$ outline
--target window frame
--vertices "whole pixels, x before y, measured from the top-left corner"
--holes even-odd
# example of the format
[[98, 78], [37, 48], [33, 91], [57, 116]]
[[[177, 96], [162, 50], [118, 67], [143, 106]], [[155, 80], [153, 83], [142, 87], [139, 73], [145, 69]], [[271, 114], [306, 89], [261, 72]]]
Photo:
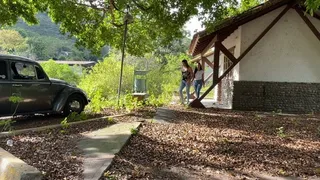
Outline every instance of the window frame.
[[[35, 72], [36, 70], [36, 75], [37, 79], [35, 80], [43, 82], [44, 81], [49, 81], [48, 75], [46, 73], [43, 69], [39, 64], [34, 64]], [[36, 68], [40, 69], [42, 71], [44, 75], [44, 79], [39, 79], [38, 76], [37, 69]]]
[[7, 75], [6, 79], [0, 79], [0, 81], [2, 81], [6, 82], [11, 80], [11, 74], [8, 68], [9, 68], [9, 65], [8, 60], [4, 59], [0, 59], [1, 62], [2, 60], [5, 64], [6, 68], [6, 74], [7, 72], [6, 76]]
[[[48, 79], [41, 80], [38, 80], [36, 69], [35, 67], [36, 65], [35, 63], [23, 61], [15, 60], [11, 60], [9, 64], [11, 79], [12, 81], [19, 82], [19, 81], [22, 82], [33, 82], [44, 81]], [[12, 69], [12, 63], [20, 63], [32, 66], [34, 70], [35, 75], [35, 79], [14, 79]]]

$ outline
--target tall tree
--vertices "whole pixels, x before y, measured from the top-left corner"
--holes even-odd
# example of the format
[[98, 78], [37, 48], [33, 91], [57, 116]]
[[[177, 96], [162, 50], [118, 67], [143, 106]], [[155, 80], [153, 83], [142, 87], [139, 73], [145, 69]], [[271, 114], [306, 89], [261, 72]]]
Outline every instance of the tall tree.
[[[7, 24], [11, 25], [17, 21], [18, 17], [22, 17], [26, 21], [30, 23], [36, 23], [35, 14], [39, 11], [48, 11], [53, 21], [60, 24], [61, 31], [77, 37], [78, 43], [98, 52], [105, 44], [117, 48], [121, 47], [122, 43], [122, 37], [124, 26], [123, 20], [126, 13], [127, 7], [134, 18], [134, 23], [130, 25], [128, 36], [128, 50], [130, 54], [139, 55], [151, 51], [157, 47], [169, 44], [172, 40], [183, 37], [183, 26], [193, 15], [198, 15], [199, 20], [203, 20], [204, 24], [208, 27], [229, 15], [228, 10], [233, 7], [238, 7], [238, 0], [232, 0], [142, 0], [46, 0], [0, 0], [0, 24], [4, 25]], [[311, 11], [319, 8], [319, 0], [306, 0], [306, 4]]]
[[1, 50], [9, 53], [22, 50], [27, 48], [26, 40], [19, 34], [19, 32], [12, 30], [0, 30], [0, 46]]

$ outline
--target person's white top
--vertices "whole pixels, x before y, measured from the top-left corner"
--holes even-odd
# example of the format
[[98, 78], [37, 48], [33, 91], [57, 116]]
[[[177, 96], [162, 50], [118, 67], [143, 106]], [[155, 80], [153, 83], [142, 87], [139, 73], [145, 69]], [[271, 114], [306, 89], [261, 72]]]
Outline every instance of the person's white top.
[[202, 70], [198, 70], [195, 75], [195, 78], [193, 79], [198, 80], [202, 80], [202, 76], [204, 73], [204, 71]]

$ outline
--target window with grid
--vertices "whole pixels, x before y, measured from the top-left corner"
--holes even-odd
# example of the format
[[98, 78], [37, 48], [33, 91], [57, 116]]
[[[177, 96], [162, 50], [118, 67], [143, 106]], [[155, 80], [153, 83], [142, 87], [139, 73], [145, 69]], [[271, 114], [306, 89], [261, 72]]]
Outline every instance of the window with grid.
[[[226, 56], [224, 54], [224, 65], [223, 66], [225, 72], [232, 64], [232, 61]], [[232, 53], [230, 54], [234, 54], [234, 50], [235, 48], [234, 47], [228, 50]]]

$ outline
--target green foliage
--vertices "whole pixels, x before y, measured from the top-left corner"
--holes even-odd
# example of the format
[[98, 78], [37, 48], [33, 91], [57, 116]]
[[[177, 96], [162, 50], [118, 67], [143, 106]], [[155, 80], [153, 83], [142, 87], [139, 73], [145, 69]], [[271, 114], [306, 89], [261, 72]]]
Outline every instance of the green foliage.
[[103, 174], [104, 178], [106, 178], [108, 180], [116, 180], [117, 178], [108, 171]]
[[319, 10], [320, 6], [320, 0], [306, 0], [305, 3], [306, 6], [308, 11], [311, 13], [312, 16], [313, 14], [316, 10]]
[[113, 117], [109, 117], [108, 116], [107, 121], [111, 124], [115, 123], [115, 121]]
[[7, 131], [12, 131], [12, 124], [16, 122], [16, 121], [11, 120], [13, 119], [10, 119], [6, 120], [0, 120], [0, 127], [2, 127], [2, 132]]
[[21, 51], [28, 48], [27, 47], [26, 41], [19, 33], [19, 32], [12, 30], [0, 30], [0, 49], [6, 53], [9, 53], [17, 51]]
[[281, 127], [277, 128], [277, 135], [278, 137], [285, 138], [287, 136], [284, 131], [284, 127]]
[[15, 116], [20, 103], [21, 101], [22, 103], [23, 99], [21, 96], [15, 95], [16, 96], [11, 96], [9, 97], [9, 101], [16, 105], [15, 108], [14, 112], [13, 112], [12, 116]]
[[67, 116], [65, 120], [68, 122], [72, 122], [79, 121], [87, 120], [88, 119], [88, 115], [84, 112], [82, 112], [79, 114], [75, 112], [73, 112]]
[[63, 129], [59, 132], [63, 133], [67, 132], [67, 130], [70, 126], [69, 122], [68, 121], [68, 117], [65, 118], [65, 119], [60, 122], [60, 124], [62, 128]]
[[136, 128], [131, 128], [130, 131], [132, 135], [137, 135], [139, 132], [140, 131]]
[[120, 104], [122, 104], [125, 108], [127, 112], [131, 112], [132, 110], [136, 110], [142, 107], [143, 106], [142, 101], [138, 101], [138, 99], [133, 97], [131, 93], [129, 93], [124, 96], [124, 97], [125, 98], [120, 100]]
[[[97, 63], [92, 69], [85, 77], [81, 79], [79, 86], [81, 88], [85, 91], [91, 100], [91, 102], [88, 108], [95, 112], [99, 112], [106, 107], [110, 107], [117, 108], [117, 95], [120, 72], [121, 61], [117, 60], [113, 54], [109, 57], [104, 59], [104, 61]], [[133, 77], [134, 67], [128, 64], [124, 64], [123, 78], [122, 85], [122, 94], [131, 93], [133, 85]], [[126, 105], [128, 98], [123, 98], [121, 104], [124, 103]]]
[[[77, 37], [77, 43], [93, 50], [96, 52], [100, 52], [101, 47], [105, 46], [106, 44], [118, 49], [122, 46], [122, 33], [124, 29], [124, 25], [123, 21], [125, 14], [124, 12], [129, 5], [131, 14], [135, 22], [129, 25], [128, 40], [128, 53], [136, 55], [142, 55], [146, 52], [151, 52], [157, 47], [167, 45], [172, 41], [183, 36], [183, 27], [188, 20], [193, 16], [198, 16], [208, 28], [212, 27], [220, 21], [234, 12], [242, 11], [262, 1], [259, 0], [243, 0], [240, 7], [237, 0], [222, 0], [218, 1], [206, 0], [173, 0], [169, 1], [163, 0], [154, 0], [136, 1], [123, 0], [119, 1], [109, 0], [84, 0], [80, 1], [72, 0], [39, 0], [35, 1], [17, 0], [6, 0], [0, 2], [0, 24], [5, 25], [12, 25], [16, 23], [21, 16], [24, 21], [33, 24], [37, 23], [36, 13], [47, 11], [54, 22], [60, 24], [60, 30], [64, 33], [70, 33], [71, 36]], [[305, 3], [309, 12], [313, 13], [314, 11], [319, 9], [320, 0], [306, 0]]]
[[[20, 55], [38, 59], [40, 60], [44, 60], [53, 58], [61, 60], [91, 60], [96, 61], [99, 57], [94, 55], [88, 50], [82, 47], [75, 47], [75, 41], [76, 41], [74, 37], [69, 37], [60, 33], [59, 25], [53, 23], [47, 13], [40, 13], [36, 16], [39, 20], [39, 24], [32, 26], [30, 26], [21, 20], [18, 21], [16, 25], [12, 27], [8, 27], [9, 29], [14, 30], [19, 32], [28, 44], [28, 48], [22, 50], [14, 53]], [[108, 55], [108, 51], [103, 53]]]
[[20, 17], [25, 21], [31, 24], [35, 24], [38, 22], [35, 16], [36, 15], [38, 11], [42, 11], [46, 10], [45, 1], [41, 0], [36, 1], [16, 0], [4, 0], [0, 1], [0, 24], [3, 25], [11, 25], [15, 24], [18, 20], [19, 16]]
[[19, 96], [10, 96], [9, 99], [9, 101], [15, 104], [19, 103], [23, 101], [23, 98]]
[[[82, 75], [77, 74], [71, 67], [66, 64], [59, 64], [52, 60], [50, 60], [48, 61], [40, 64], [50, 78], [55, 78], [63, 80], [71, 84], [76, 85], [78, 84]], [[78, 68], [80, 68], [79, 66]]]
[[[146, 70], [148, 66], [149, 72], [147, 75], [147, 85], [149, 97], [145, 103], [146, 105], [158, 107], [171, 102], [174, 92], [177, 91], [180, 83], [180, 68], [182, 59], [189, 59], [185, 54], [180, 54], [176, 56], [172, 55], [167, 55], [168, 62], [163, 65], [161, 59], [147, 55], [143, 58], [139, 58], [131, 56], [127, 56], [124, 66], [122, 89], [122, 94], [119, 105], [118, 107], [117, 96], [119, 79], [120, 69], [120, 56], [113, 52], [109, 57], [104, 59], [104, 61], [100, 62], [87, 74], [80, 80], [79, 87], [85, 90], [91, 101], [91, 102], [87, 108], [91, 111], [95, 112], [99, 112], [105, 108], [112, 108], [117, 109], [124, 108], [129, 112], [143, 106], [143, 102], [138, 100], [132, 96], [133, 84], [133, 78], [134, 66], [138, 67], [141, 70]], [[148, 63], [148, 65], [144, 65]]]
[[180, 67], [181, 61], [184, 59], [188, 59], [190, 58], [186, 55], [184, 54], [180, 54], [176, 56], [172, 55], [167, 55], [166, 58], [168, 59], [168, 63], [165, 65], [160, 66], [156, 68], [149, 72], [147, 76], [147, 81], [148, 93], [150, 96], [147, 103], [151, 104], [149, 105], [161, 106], [168, 103], [172, 100], [172, 96], [174, 95], [174, 92], [177, 92], [180, 84], [180, 75], [181, 77]]

